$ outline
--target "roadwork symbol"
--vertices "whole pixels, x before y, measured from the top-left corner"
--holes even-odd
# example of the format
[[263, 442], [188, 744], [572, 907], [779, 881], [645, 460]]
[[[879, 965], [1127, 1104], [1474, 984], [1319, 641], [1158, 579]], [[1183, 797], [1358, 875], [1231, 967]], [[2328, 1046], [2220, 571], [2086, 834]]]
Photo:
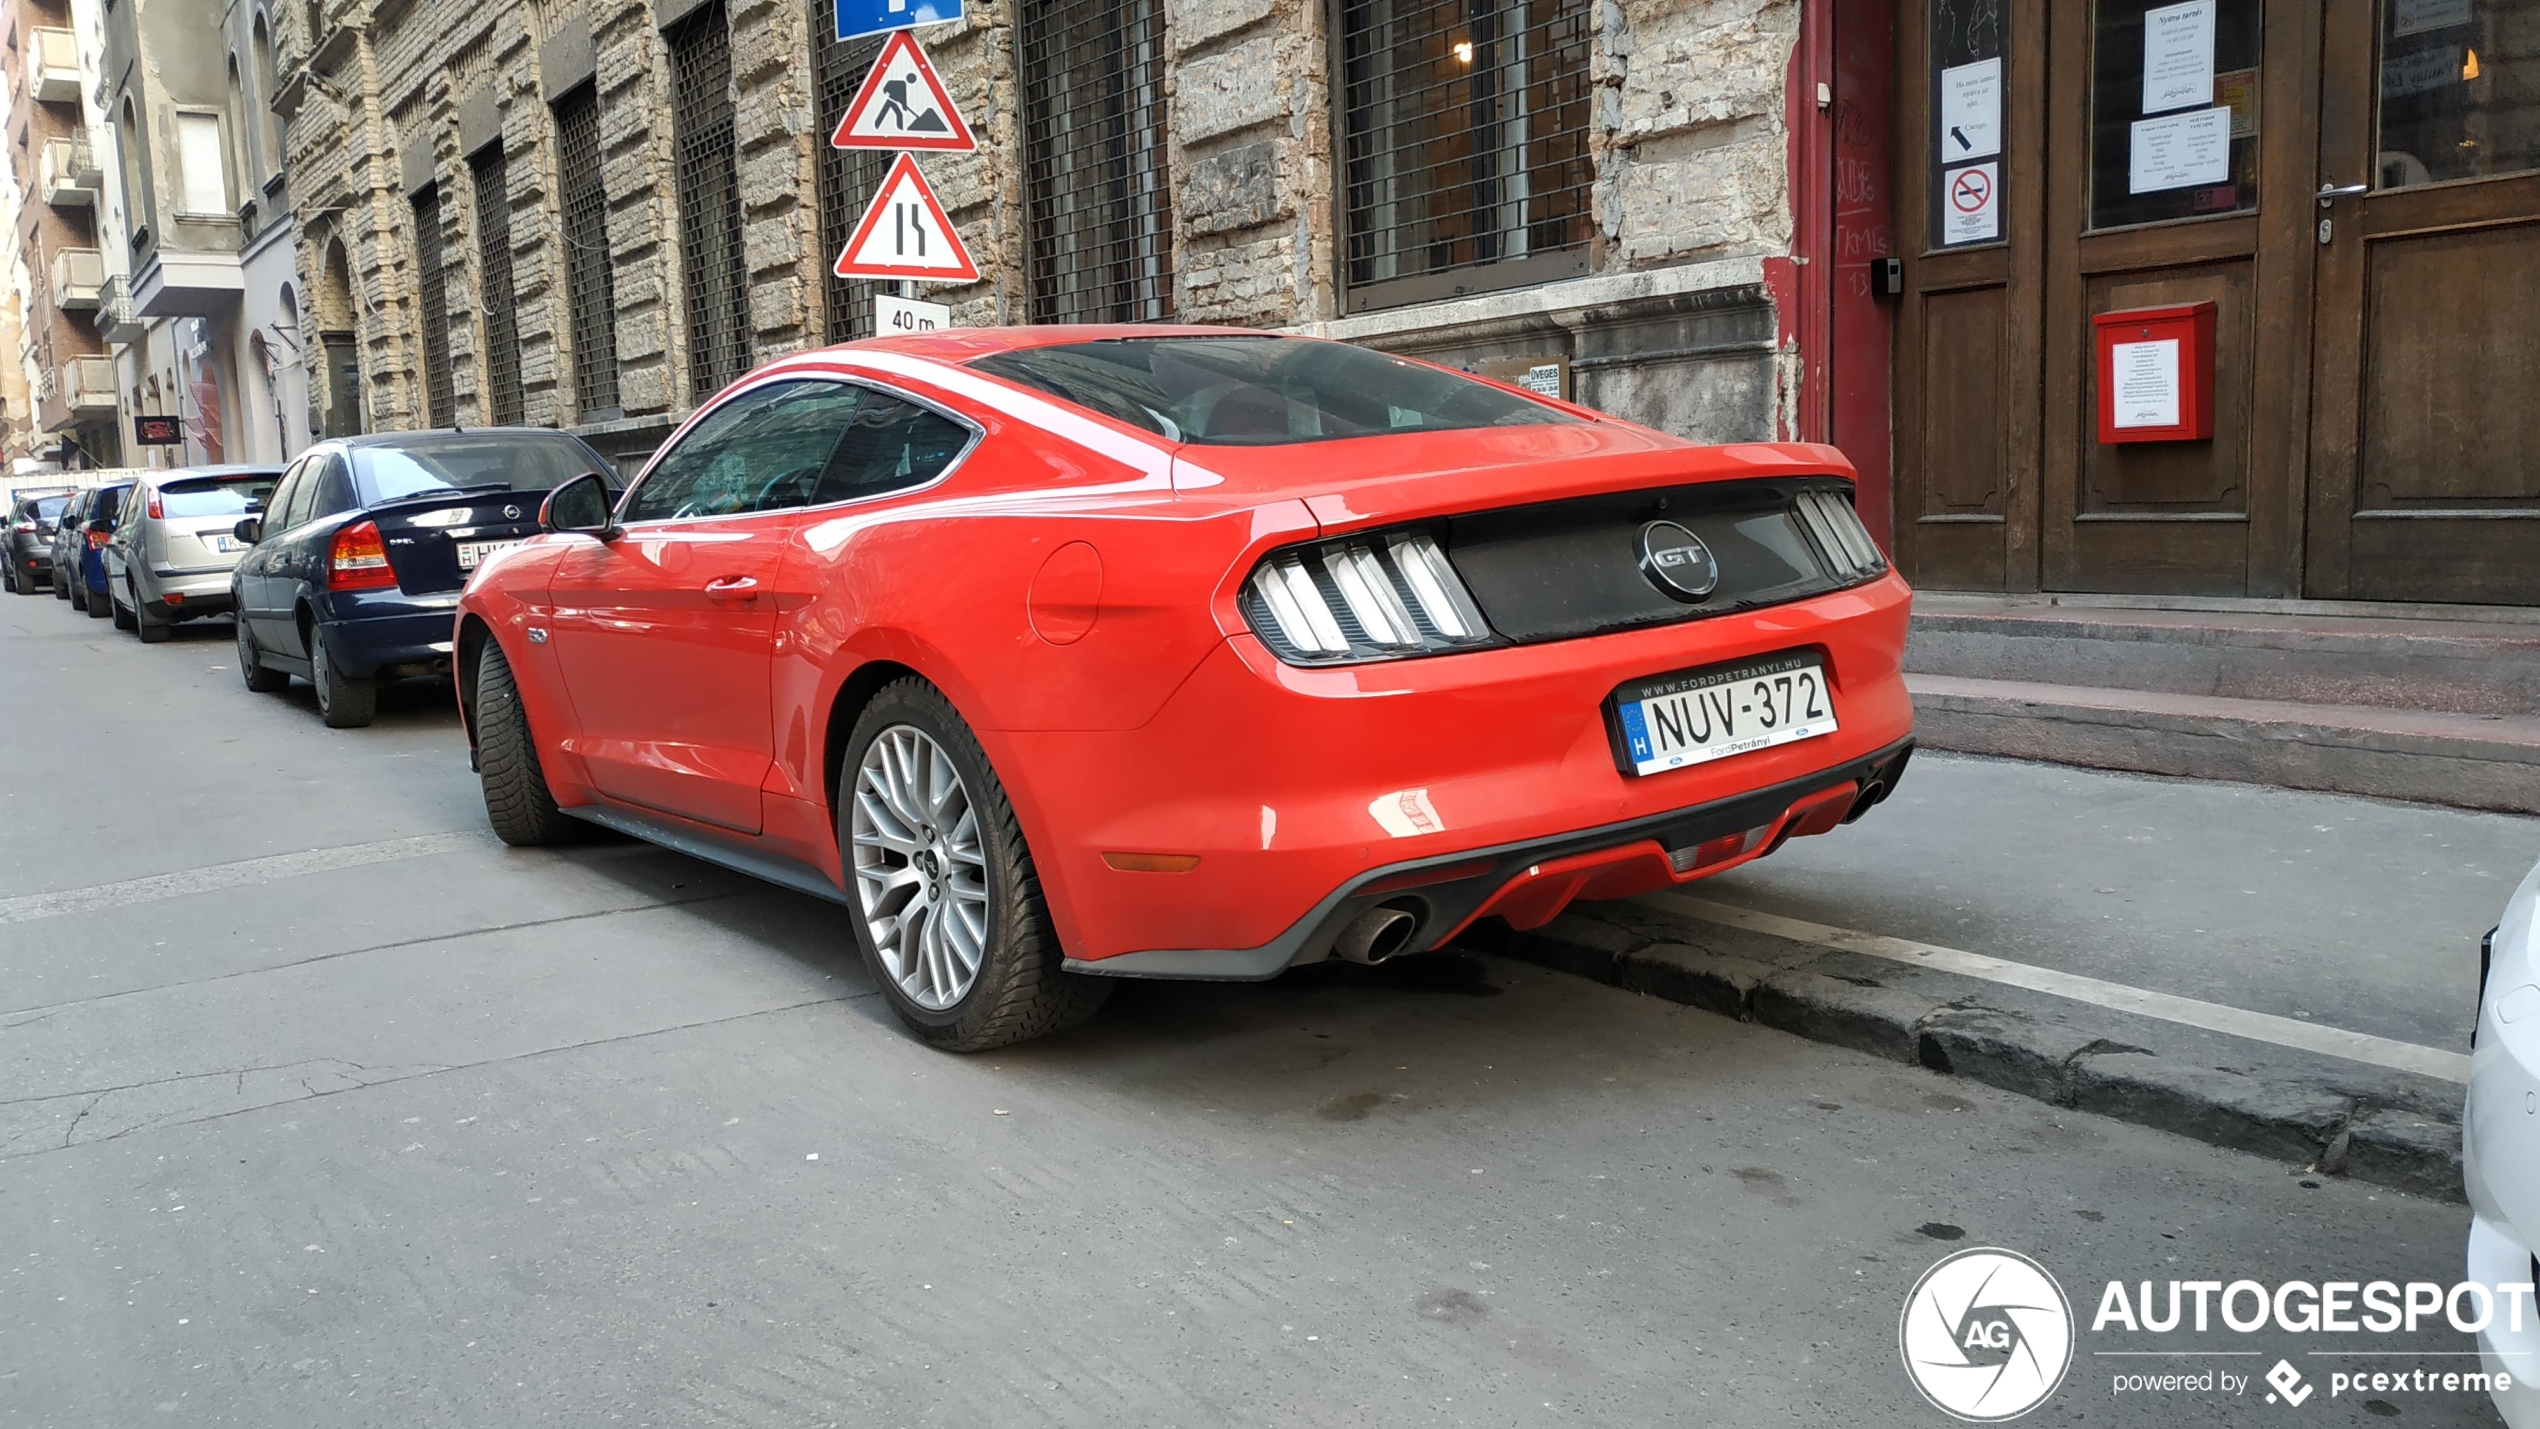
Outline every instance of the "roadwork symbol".
[[930, 279], [955, 283], [975, 282], [981, 275], [911, 155], [903, 153], [894, 162], [832, 270], [841, 278], [890, 279]]
[[924, 150], [970, 153], [977, 148], [976, 140], [914, 35], [904, 30], [889, 37], [832, 135], [831, 146], [842, 149]]

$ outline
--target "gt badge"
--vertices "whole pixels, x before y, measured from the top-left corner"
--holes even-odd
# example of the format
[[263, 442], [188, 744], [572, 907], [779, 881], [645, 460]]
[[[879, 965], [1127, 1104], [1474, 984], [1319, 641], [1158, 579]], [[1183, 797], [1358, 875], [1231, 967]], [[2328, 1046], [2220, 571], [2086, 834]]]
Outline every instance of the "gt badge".
[[1646, 523], [1639, 535], [1639, 566], [1644, 575], [1662, 592], [1679, 601], [1696, 602], [1708, 596], [1719, 585], [1720, 575], [1711, 551], [1693, 532], [1678, 523], [1663, 520]]

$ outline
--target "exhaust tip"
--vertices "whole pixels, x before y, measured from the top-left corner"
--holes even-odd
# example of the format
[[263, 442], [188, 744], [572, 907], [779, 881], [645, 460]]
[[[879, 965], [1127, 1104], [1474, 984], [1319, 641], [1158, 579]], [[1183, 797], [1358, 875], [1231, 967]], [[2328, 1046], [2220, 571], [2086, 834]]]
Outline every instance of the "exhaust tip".
[[1389, 904], [1364, 912], [1343, 928], [1333, 948], [1337, 955], [1351, 962], [1372, 966], [1382, 963], [1401, 952], [1408, 946], [1421, 921], [1419, 914], [1401, 905]]
[[1887, 797], [1890, 792], [1890, 784], [1885, 778], [1874, 778], [1865, 783], [1841, 821], [1844, 825], [1856, 822]]

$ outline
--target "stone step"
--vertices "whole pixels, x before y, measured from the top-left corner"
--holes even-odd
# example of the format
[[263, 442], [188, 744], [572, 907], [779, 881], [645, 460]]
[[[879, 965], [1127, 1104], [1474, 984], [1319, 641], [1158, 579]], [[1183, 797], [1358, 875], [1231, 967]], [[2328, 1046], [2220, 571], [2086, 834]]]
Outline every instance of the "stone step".
[[1993, 597], [1927, 593], [1919, 595], [1905, 662], [1909, 671], [1930, 675], [2274, 702], [2510, 716], [2540, 716], [2540, 625], [2499, 610], [2477, 619], [2394, 618], [2336, 611], [2146, 608], [2093, 602], [2090, 598]]
[[1915, 701], [1917, 742], [1931, 748], [2202, 779], [2213, 779], [2437, 803], [2477, 809], [2540, 814], [2540, 717], [2253, 699], [1912, 672], [1906, 676]]

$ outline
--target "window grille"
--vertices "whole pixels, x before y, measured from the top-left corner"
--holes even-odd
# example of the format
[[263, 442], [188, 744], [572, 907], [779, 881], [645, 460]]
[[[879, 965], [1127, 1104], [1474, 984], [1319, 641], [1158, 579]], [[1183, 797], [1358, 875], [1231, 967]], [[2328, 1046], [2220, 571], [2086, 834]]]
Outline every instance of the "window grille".
[[672, 73], [672, 97], [686, 297], [691, 401], [703, 401], [750, 368], [752, 357], [747, 279], [736, 163], [730, 36], [722, 0], [712, 0], [673, 27], [667, 36]]
[[813, 0], [810, 26], [816, 61], [816, 128], [819, 141], [818, 194], [822, 270], [825, 275], [825, 340], [836, 343], [874, 335], [872, 298], [877, 286], [870, 281], [840, 279], [829, 273], [892, 161], [890, 153], [874, 150], [838, 150], [825, 143], [879, 53], [885, 37], [877, 35], [843, 43], [835, 40], [835, 0]]
[[452, 424], [455, 405], [450, 366], [451, 349], [450, 324], [445, 283], [441, 204], [437, 181], [411, 198], [418, 272], [418, 299], [423, 339], [423, 358], [427, 424], [434, 427]]
[[1589, 269], [1591, 167], [1588, 154], [1590, 6], [1587, 0], [1337, 0], [1342, 61], [1345, 275], [1353, 307], [1409, 302], [1584, 273]]
[[607, 206], [598, 129], [598, 107], [595, 85], [585, 83], [559, 101], [554, 110], [576, 406], [583, 421], [620, 407], [613, 273], [607, 226]]
[[1172, 208], [1166, 166], [1162, 4], [1157, 0], [1029, 0], [1021, 7], [1019, 48], [1024, 96], [1031, 319], [1036, 322], [1167, 321], [1175, 314]]
[[524, 418], [513, 276], [506, 158], [500, 143], [489, 145], [470, 161], [471, 175], [479, 241], [480, 307], [483, 314], [484, 378], [489, 420], [496, 425], [518, 425]]

